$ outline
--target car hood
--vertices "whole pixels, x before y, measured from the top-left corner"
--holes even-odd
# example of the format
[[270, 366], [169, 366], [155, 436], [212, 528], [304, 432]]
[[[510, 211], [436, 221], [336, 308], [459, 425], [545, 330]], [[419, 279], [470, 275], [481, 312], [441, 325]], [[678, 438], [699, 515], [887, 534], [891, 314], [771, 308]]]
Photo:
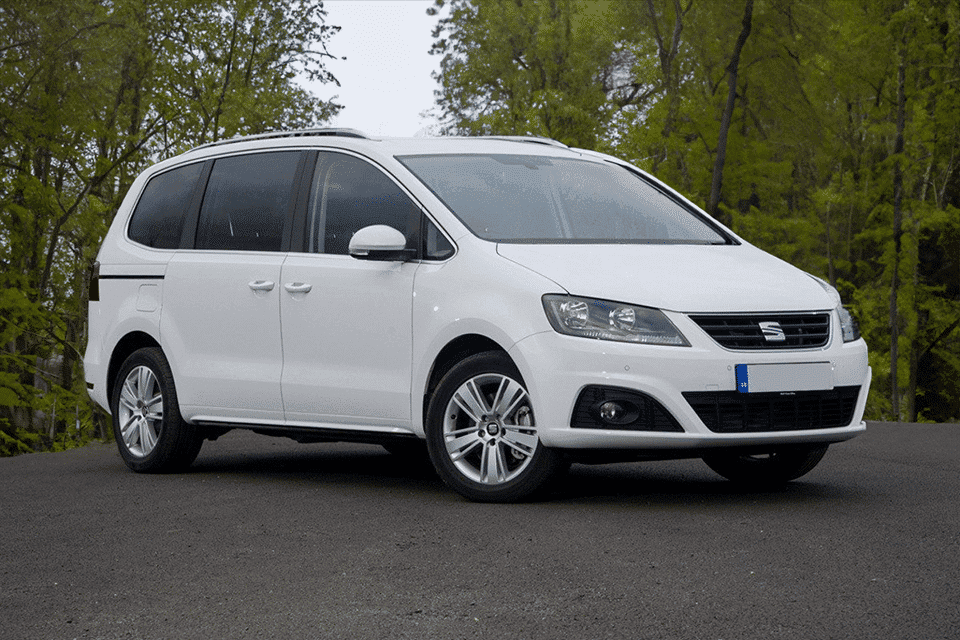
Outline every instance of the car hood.
[[552, 280], [569, 294], [630, 303], [687, 313], [694, 312], [709, 313], [826, 310], [836, 305], [821, 285], [806, 273], [779, 259], [748, 244], [738, 245], [541, 245], [499, 244], [497, 250], [500, 255]]

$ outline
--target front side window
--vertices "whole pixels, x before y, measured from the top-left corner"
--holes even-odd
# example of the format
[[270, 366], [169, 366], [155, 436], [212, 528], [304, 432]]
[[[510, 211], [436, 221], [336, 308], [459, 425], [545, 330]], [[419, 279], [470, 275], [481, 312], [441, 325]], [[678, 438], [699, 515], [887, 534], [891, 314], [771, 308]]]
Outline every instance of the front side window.
[[429, 218], [425, 218], [423, 228], [423, 257], [428, 260], [443, 260], [452, 256], [455, 250], [453, 246], [447, 238], [441, 233], [439, 229]]
[[310, 252], [347, 255], [350, 240], [355, 232], [364, 227], [378, 224], [387, 225], [405, 234], [408, 242], [407, 247], [413, 249], [421, 213], [419, 208], [401, 189], [398, 185], [379, 169], [358, 158], [338, 153], [320, 153], [315, 171], [308, 210], [309, 234], [309, 248]]
[[398, 157], [400, 161], [443, 201], [452, 212], [479, 238], [499, 242], [586, 243], [655, 243], [726, 244], [729, 240], [709, 222], [632, 172], [617, 165], [587, 160], [539, 156], [491, 154], [487, 155], [435, 155]]
[[196, 163], [165, 172], [150, 179], [142, 194], [129, 223], [128, 235], [131, 240], [150, 247], [161, 249], [174, 249], [179, 247], [185, 217], [199, 177], [202, 171], [203, 163]]
[[215, 161], [207, 186], [200, 214], [196, 243], [197, 249], [211, 249], [261, 251], [277, 251], [281, 249], [285, 222], [290, 212], [295, 177], [301, 152], [271, 152], [222, 158]]

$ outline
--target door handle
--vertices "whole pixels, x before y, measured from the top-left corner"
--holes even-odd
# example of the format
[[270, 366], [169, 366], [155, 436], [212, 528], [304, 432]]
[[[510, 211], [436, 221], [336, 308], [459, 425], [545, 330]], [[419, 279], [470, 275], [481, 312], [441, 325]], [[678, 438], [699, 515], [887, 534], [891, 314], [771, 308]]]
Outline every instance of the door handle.
[[284, 286], [285, 290], [291, 293], [308, 293], [312, 289], [312, 285], [307, 283], [297, 282], [290, 283], [286, 283]]
[[275, 287], [275, 283], [271, 281], [260, 280], [256, 280], [248, 283], [248, 285], [252, 290], [257, 291], [270, 291]]

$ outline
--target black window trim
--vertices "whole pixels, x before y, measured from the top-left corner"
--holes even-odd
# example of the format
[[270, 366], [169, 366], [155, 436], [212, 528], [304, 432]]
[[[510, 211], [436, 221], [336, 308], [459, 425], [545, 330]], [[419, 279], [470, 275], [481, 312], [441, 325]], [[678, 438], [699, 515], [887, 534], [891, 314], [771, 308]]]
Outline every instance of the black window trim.
[[[308, 162], [302, 177], [302, 183], [298, 192], [298, 206], [296, 214], [296, 226], [290, 251], [314, 254], [308, 246], [309, 206], [310, 194], [316, 169], [321, 153], [333, 153], [351, 157], [364, 162], [378, 170], [398, 186], [401, 191], [409, 198], [419, 212], [420, 223], [416, 225], [413, 241], [417, 255], [408, 259], [409, 262], [422, 262], [441, 263], [453, 258], [458, 252], [457, 245], [439, 222], [429, 213], [428, 209], [406, 186], [397, 176], [375, 160], [352, 150], [335, 147], [322, 146], [312, 150], [312, 159]], [[453, 254], [441, 260], [425, 258], [425, 220], [430, 220], [445, 237], [453, 248]], [[350, 255], [332, 254], [321, 254], [332, 257], [337, 256], [354, 259]]]
[[195, 244], [196, 234], [199, 221], [199, 213], [212, 169], [214, 161], [213, 159], [204, 160], [204, 165], [193, 196], [190, 207], [184, 222], [184, 227], [180, 242], [180, 249], [193, 249]]
[[291, 221], [291, 231], [289, 235], [289, 242], [286, 252], [304, 253], [308, 251], [306, 232], [308, 221], [308, 208], [313, 177], [318, 160], [319, 152], [316, 148], [305, 151], [298, 176], [293, 206], [293, 215], [289, 217]]

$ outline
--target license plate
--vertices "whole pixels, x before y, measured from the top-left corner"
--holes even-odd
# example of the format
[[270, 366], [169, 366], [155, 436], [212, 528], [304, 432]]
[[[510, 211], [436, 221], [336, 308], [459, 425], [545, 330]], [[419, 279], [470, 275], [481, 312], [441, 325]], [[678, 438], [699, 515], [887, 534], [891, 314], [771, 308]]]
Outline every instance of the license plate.
[[827, 362], [815, 363], [767, 364], [740, 364], [735, 367], [737, 390], [741, 393], [785, 392], [829, 390], [834, 388], [833, 364]]

